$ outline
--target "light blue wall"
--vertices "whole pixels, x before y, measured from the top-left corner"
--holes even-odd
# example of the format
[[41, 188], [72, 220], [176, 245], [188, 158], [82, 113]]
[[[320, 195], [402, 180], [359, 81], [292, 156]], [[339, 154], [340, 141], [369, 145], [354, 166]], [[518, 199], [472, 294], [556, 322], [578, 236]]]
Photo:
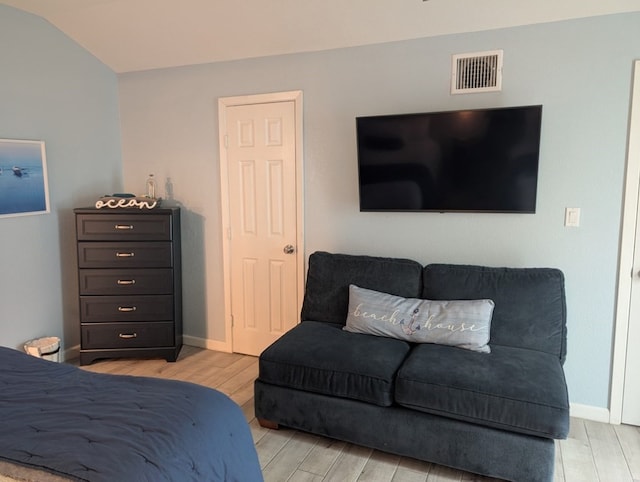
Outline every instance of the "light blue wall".
[[[608, 407], [620, 223], [632, 62], [640, 56], [640, 14], [627, 14], [362, 47], [127, 74], [120, 76], [125, 189], [140, 190], [148, 172], [173, 179], [175, 198], [183, 203], [187, 217], [183, 232], [185, 247], [185, 331], [190, 336], [225, 340], [222, 301], [221, 244], [216, 101], [218, 97], [301, 89], [304, 93], [306, 255], [316, 250], [408, 257], [424, 262], [468, 263], [503, 266], [548, 266], [561, 268], [566, 275], [569, 341], [566, 369], [572, 403], [604, 408]], [[407, 214], [360, 213], [358, 208], [355, 127], [354, 117], [361, 115], [531, 104], [544, 104], [537, 214], [533, 215], [481, 214]], [[451, 96], [448, 91], [451, 54], [496, 49], [504, 49], [504, 85], [501, 93]], [[563, 222], [565, 206], [582, 208], [581, 228], [564, 228]]]
[[20, 348], [27, 339], [48, 335], [61, 337], [66, 348], [79, 343], [76, 259], [74, 244], [74, 223], [72, 211], [74, 207], [91, 204], [100, 194], [122, 190], [122, 171], [117, 79], [113, 72], [58, 30], [40, 18], [0, 4], [0, 138], [43, 140], [46, 146], [51, 212], [43, 215], [0, 218], [0, 345]]
[[[0, 219], [0, 345], [17, 346], [30, 337], [60, 335], [67, 347], [78, 343], [76, 283], [72, 207], [89, 204], [100, 194], [122, 190], [122, 157], [128, 191], [139, 192], [149, 171], [174, 180], [174, 196], [185, 205], [185, 332], [192, 336], [224, 340], [221, 276], [206, 276], [207, 266], [220, 267], [217, 97], [300, 89], [304, 91], [306, 252], [323, 250], [411, 257], [423, 262], [447, 262], [518, 266], [556, 266], [566, 272], [569, 321], [569, 351], [566, 369], [572, 402], [599, 407], [608, 406], [620, 221], [632, 63], [640, 56], [640, 14], [628, 14], [363, 47], [128, 74], [119, 77], [44, 20], [9, 7], [0, 6], [0, 138], [33, 139], [46, 141], [51, 205], [51, 214]], [[539, 103], [544, 105], [542, 150], [536, 215], [402, 214], [359, 213], [357, 203], [354, 116], [361, 115]], [[504, 88], [500, 93], [454, 96], [448, 94], [450, 54], [502, 48], [505, 53]], [[563, 228], [564, 207], [582, 207], [582, 227]], [[123, 157], [120, 152], [119, 87], [121, 101]]]

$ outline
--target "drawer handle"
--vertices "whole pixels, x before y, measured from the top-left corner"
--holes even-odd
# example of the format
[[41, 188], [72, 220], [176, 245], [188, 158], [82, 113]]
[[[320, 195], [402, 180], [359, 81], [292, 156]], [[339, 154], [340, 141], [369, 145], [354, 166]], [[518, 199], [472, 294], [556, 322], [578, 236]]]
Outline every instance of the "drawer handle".
[[134, 229], [134, 225], [131, 225], [117, 224], [113, 227], [117, 230], [132, 230]]
[[137, 310], [137, 307], [134, 306], [130, 307], [119, 306], [118, 309], [119, 312], [133, 312]]
[[135, 257], [135, 252], [116, 252], [116, 257], [123, 258]]
[[120, 333], [119, 336], [119, 338], [126, 339], [132, 339], [137, 337], [137, 333], [125, 334], [127, 333]]
[[118, 279], [117, 282], [118, 285], [133, 285], [136, 283], [135, 279], [129, 280], [122, 280]]

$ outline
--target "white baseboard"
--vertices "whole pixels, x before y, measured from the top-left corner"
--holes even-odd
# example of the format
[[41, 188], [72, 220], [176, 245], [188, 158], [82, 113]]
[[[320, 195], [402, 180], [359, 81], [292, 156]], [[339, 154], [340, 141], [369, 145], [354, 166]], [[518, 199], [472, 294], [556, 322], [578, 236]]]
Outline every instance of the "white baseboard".
[[60, 361], [63, 362], [79, 358], [80, 348], [80, 344], [67, 348], [61, 352]]
[[183, 335], [183, 343], [187, 345], [212, 350], [224, 352], [231, 353], [231, 346], [226, 342], [225, 342], [197, 337], [187, 335]]
[[579, 404], [575, 403], [570, 403], [570, 416], [572, 417], [590, 420], [598, 422], [606, 423], [610, 423], [610, 414], [609, 410], [605, 408]]
[[[184, 335], [183, 336], [183, 343], [186, 345], [218, 351], [231, 353], [231, 347], [225, 342]], [[79, 357], [80, 349], [80, 345], [78, 344], [62, 351], [60, 355], [60, 361], [70, 361]]]

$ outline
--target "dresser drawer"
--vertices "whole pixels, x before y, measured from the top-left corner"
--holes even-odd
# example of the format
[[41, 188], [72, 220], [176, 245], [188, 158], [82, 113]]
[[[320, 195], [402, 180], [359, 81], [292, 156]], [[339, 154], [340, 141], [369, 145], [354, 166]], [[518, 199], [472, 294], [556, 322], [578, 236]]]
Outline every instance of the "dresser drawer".
[[169, 267], [173, 266], [172, 246], [171, 242], [78, 242], [78, 267], [83, 268], [136, 268]]
[[168, 268], [160, 269], [79, 269], [79, 289], [81, 295], [128, 295], [151, 294], [173, 294], [173, 270]]
[[133, 348], [155, 347], [172, 346], [174, 343], [174, 325], [170, 322], [147, 322], [143, 323], [108, 323], [100, 324], [82, 325], [81, 330], [81, 339], [82, 349], [110, 349]]
[[76, 214], [77, 240], [84, 240], [172, 240], [172, 221], [170, 215], [138, 214]]
[[143, 321], [172, 321], [174, 317], [173, 295], [136, 295], [132, 296], [80, 296], [80, 314], [82, 323], [124, 322]]

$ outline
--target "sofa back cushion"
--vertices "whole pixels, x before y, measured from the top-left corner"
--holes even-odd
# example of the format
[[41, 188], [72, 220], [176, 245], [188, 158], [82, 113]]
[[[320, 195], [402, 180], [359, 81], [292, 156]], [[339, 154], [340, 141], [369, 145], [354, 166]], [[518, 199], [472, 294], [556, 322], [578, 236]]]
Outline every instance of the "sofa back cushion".
[[424, 267], [424, 274], [422, 298], [437, 300], [453, 300], [487, 298], [493, 300], [495, 304], [491, 326], [490, 346], [494, 344], [523, 348], [545, 352], [558, 356], [563, 363], [566, 355], [566, 306], [563, 274], [560, 270], [551, 268], [499, 268], [475, 266], [440, 264], [433, 264]]
[[348, 311], [349, 295], [349, 285], [353, 284], [365, 288], [408, 298], [419, 298], [422, 290], [422, 265], [415, 261], [406, 259], [376, 257], [356, 255], [336, 254], [324, 252], [316, 252], [310, 255], [305, 292], [301, 316], [302, 321], [309, 320], [345, 324]]

